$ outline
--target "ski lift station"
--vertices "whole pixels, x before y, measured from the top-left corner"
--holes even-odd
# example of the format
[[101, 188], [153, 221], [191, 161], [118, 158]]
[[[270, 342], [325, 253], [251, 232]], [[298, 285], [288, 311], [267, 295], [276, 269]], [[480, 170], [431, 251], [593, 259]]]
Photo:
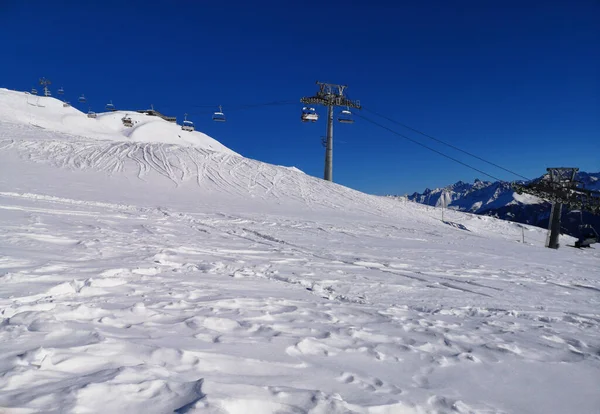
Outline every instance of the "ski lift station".
[[137, 110], [136, 112], [145, 114], [151, 116], [156, 116], [163, 119], [167, 121], [167, 122], [176, 123], [176, 117], [173, 117], [167, 116], [154, 109], [153, 105], [152, 104], [150, 109], [142, 110]]

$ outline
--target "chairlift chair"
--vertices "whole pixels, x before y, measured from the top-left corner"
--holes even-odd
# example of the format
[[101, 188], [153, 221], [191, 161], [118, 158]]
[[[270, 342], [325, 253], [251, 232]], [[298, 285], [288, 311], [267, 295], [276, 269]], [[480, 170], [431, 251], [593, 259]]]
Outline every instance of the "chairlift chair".
[[318, 114], [317, 114], [315, 109], [313, 108], [304, 107], [302, 110], [301, 117], [301, 121], [304, 122], [309, 122], [307, 121], [316, 122], [318, 119]]
[[341, 123], [351, 124], [355, 122], [354, 121], [352, 118], [352, 114], [349, 109], [345, 110], [342, 110], [338, 117], [338, 121]]
[[90, 118], [95, 119], [97, 116], [97, 114], [90, 109], [92, 108], [90, 108], [87, 114], [87, 117]]
[[212, 120], [218, 122], [225, 122], [226, 120], [224, 113], [222, 112], [222, 108], [223, 107], [219, 106], [219, 111], [214, 113], [212, 117]]
[[36, 88], [32, 88], [31, 90], [31, 94], [36, 95], [38, 94], [38, 92]]
[[116, 111], [116, 109], [114, 105], [111, 100], [106, 106], [106, 110], [111, 111]]
[[64, 101], [66, 102], [63, 102], [63, 107], [69, 107], [71, 106], [69, 102], [68, 101]]
[[191, 132], [194, 131], [194, 126], [193, 122], [189, 121], [185, 120], [187, 121], [183, 121], [182, 130]]
[[590, 247], [591, 244], [597, 243], [599, 238], [598, 234], [593, 227], [589, 224], [584, 224], [579, 226], [579, 239], [575, 243], [575, 247], [579, 248], [584, 247]]
[[78, 99], [78, 101], [81, 103], [85, 103], [86, 101], [86, 99], [83, 93]]
[[133, 122], [131, 118], [127, 116], [127, 113], [126, 116], [122, 118], [123, 125], [126, 127], [133, 127]]
[[182, 126], [182, 130], [191, 132], [194, 131], [194, 125], [192, 121], [188, 121], [187, 118], [187, 114], [184, 115], [184, 120]]
[[57, 95], [62, 95], [64, 94], [64, 90], [61, 86], [61, 88], [59, 88], [57, 92], [59, 94]]

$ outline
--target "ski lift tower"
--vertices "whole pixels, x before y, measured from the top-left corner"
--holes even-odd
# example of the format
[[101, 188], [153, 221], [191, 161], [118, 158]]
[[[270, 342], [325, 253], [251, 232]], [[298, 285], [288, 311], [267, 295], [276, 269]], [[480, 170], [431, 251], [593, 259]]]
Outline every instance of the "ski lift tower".
[[583, 188], [582, 183], [575, 180], [579, 168], [547, 168], [548, 174], [538, 180], [524, 184], [513, 184], [514, 190], [519, 194], [525, 193], [533, 195], [551, 202], [552, 205], [546, 243], [546, 247], [556, 249], [559, 247], [560, 225], [562, 206], [567, 205], [572, 208], [590, 212], [592, 214], [600, 214], [600, 192], [598, 191]]
[[319, 90], [315, 96], [309, 97], [304, 97], [299, 100], [306, 105], [322, 105], [328, 107], [328, 116], [327, 131], [324, 179], [332, 182], [333, 136], [334, 107], [339, 106], [347, 107], [349, 113], [349, 108], [361, 109], [359, 101], [351, 101], [344, 96], [344, 92], [348, 85], [341, 85], [319, 82], [318, 80], [315, 84], [319, 85]]
[[[579, 169], [577, 168], [547, 168], [549, 181], [549, 186], [557, 192], [563, 192], [576, 187], [575, 176]], [[556, 249], [559, 247], [559, 237], [560, 233], [562, 208], [563, 204], [559, 201], [553, 201], [552, 204], [550, 218], [546, 243], [546, 247]]]
[[51, 96], [51, 93], [48, 87], [51, 83], [51, 81], [43, 77], [39, 79], [39, 83], [43, 86], [44, 94], [45, 97]]

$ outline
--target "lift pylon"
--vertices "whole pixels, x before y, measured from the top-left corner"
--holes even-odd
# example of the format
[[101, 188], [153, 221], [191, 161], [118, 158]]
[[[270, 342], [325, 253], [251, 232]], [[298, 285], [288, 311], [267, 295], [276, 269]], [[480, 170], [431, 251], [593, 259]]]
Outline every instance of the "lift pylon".
[[[331, 83], [315, 82], [319, 86], [319, 90], [314, 96], [301, 98], [299, 101], [306, 105], [319, 105], [326, 106], [328, 109], [327, 134], [324, 179], [328, 181], [332, 181], [333, 136], [334, 107], [339, 106], [346, 107], [348, 113], [350, 108], [361, 109], [360, 102], [350, 100], [343, 95], [348, 85], [329, 84]], [[314, 122], [319, 118], [313, 110], [312, 118], [309, 118], [310, 113], [305, 113], [306, 107], [304, 107], [302, 121], [310, 120]], [[351, 118], [346, 117], [349, 114], [344, 114], [347, 121], [344, 123], [351, 123]]]

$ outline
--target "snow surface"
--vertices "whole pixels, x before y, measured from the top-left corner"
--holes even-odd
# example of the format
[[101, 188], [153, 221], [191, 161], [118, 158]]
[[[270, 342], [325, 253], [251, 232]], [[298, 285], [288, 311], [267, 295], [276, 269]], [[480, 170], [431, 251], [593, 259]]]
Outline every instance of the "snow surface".
[[[186, 146], [194, 146], [232, 154], [236, 153], [207, 135], [196, 131], [190, 132], [181, 130], [181, 126], [166, 121], [161, 118], [131, 111], [119, 111], [103, 113], [97, 113], [97, 118], [93, 119], [73, 107], [63, 107], [63, 103], [59, 100], [51, 97], [42, 97], [23, 92], [19, 92], [0, 88], [0, 114], [2, 114], [2, 121], [29, 125], [74, 135], [78, 138], [84, 137], [115, 141], [168, 143]], [[134, 123], [134, 127], [125, 127], [120, 119], [126, 116], [130, 117]]]
[[0, 407], [11, 413], [182, 413], [600, 413], [600, 255], [596, 249], [579, 250], [565, 246], [574, 240], [563, 236], [561, 250], [544, 249], [545, 232], [541, 229], [455, 211], [444, 211], [428, 206], [368, 195], [285, 168], [244, 158], [199, 132], [193, 144], [170, 140], [177, 126], [140, 115], [135, 140], [119, 127], [119, 114], [100, 115], [97, 130], [75, 111], [72, 123], [61, 104], [24, 107], [24, 94], [0, 89]]

